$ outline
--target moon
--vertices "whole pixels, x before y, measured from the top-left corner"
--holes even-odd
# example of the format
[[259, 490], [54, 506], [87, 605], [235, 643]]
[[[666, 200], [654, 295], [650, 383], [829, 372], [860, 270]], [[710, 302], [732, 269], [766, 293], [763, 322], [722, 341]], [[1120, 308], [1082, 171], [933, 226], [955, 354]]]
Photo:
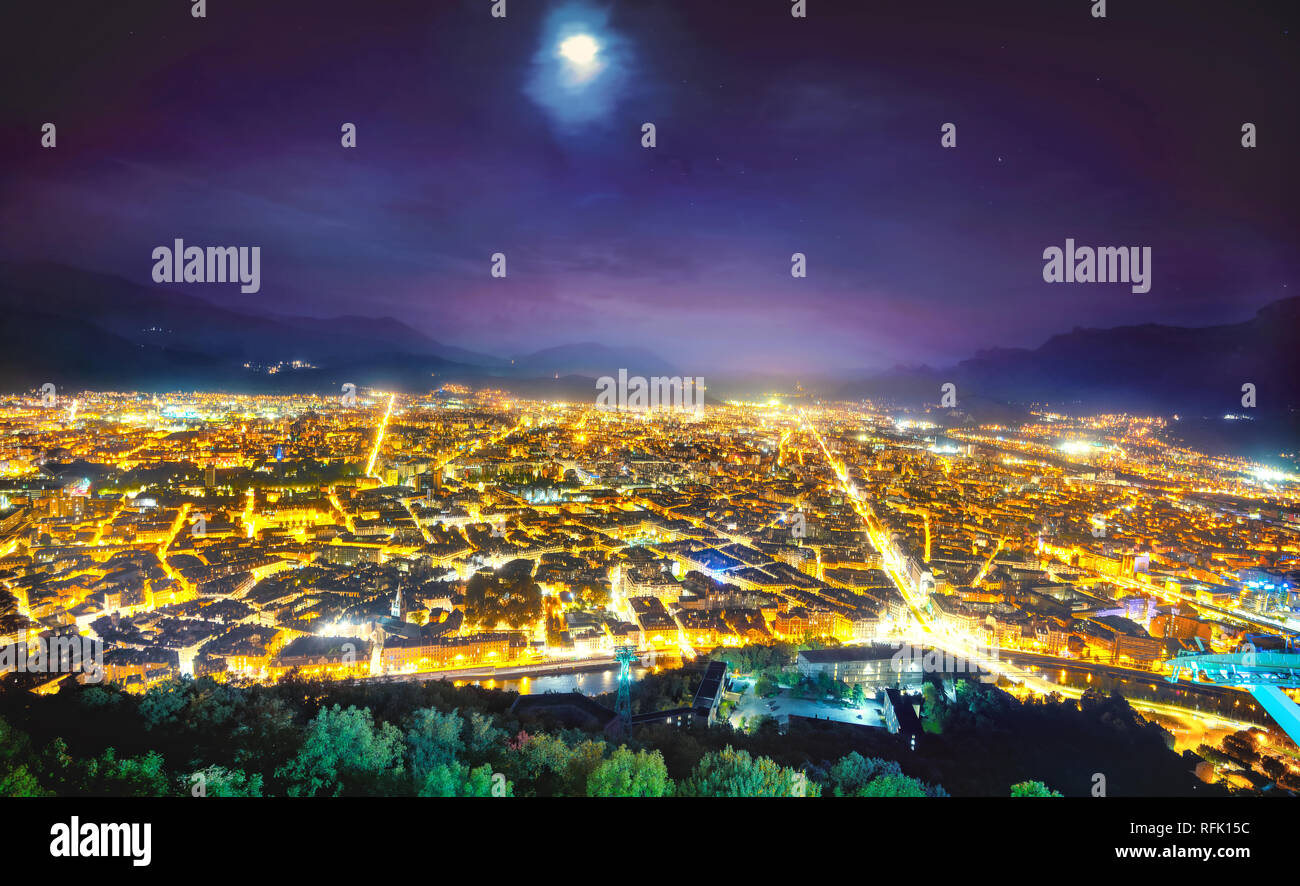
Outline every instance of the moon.
[[609, 10], [591, 5], [591, 0], [556, 0], [560, 4], [548, 13], [543, 22], [525, 91], [548, 115], [560, 131], [570, 135], [590, 124], [608, 124], [610, 112], [625, 91], [632, 62], [632, 51], [628, 41], [609, 27]]
[[600, 46], [590, 34], [577, 34], [564, 39], [559, 45], [559, 51], [560, 55], [577, 67], [586, 68], [593, 65]]

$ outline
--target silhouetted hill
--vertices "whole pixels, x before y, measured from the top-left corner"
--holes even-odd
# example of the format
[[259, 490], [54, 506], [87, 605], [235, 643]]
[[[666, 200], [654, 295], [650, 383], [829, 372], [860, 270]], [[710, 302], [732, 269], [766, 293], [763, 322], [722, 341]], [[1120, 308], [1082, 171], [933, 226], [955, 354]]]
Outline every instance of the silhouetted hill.
[[[391, 317], [345, 316], [325, 319], [261, 313], [253, 296], [233, 295], [230, 307], [172, 290], [137, 284], [112, 276], [49, 263], [0, 264], [0, 309], [7, 317], [0, 339], [0, 387], [9, 391], [27, 390], [52, 380], [58, 387], [139, 387], [147, 389], [218, 388], [259, 391], [334, 391], [343, 382], [422, 392], [447, 381], [495, 386], [529, 395], [551, 393], [575, 400], [594, 398], [595, 378], [627, 368], [632, 375], [676, 374], [665, 361], [641, 349], [616, 349], [593, 343], [559, 346], [509, 360], [443, 344]], [[314, 368], [266, 374], [260, 367], [300, 360]]]
[[34, 311], [15, 310], [5, 307], [3, 329], [0, 333], [0, 391], [13, 392], [38, 388], [46, 382], [54, 383], [59, 391], [76, 388], [131, 389], [150, 379], [167, 380], [170, 389], [202, 388], [218, 377], [233, 378], [221, 362], [210, 356], [153, 345], [135, 343], [84, 320]]
[[[254, 296], [236, 295], [232, 306], [222, 306], [176, 291], [135, 284], [120, 278], [53, 264], [0, 265], [0, 310], [18, 312], [29, 311], [90, 324], [123, 340], [148, 347], [209, 355], [219, 364], [265, 363], [300, 360], [317, 365], [340, 366], [389, 354], [427, 357], [443, 364], [473, 358], [485, 365], [503, 362], [496, 358], [447, 347], [392, 318], [341, 317], [322, 319], [260, 314]], [[61, 362], [72, 356], [55, 351], [31, 355], [41, 369], [48, 359]], [[23, 349], [23, 329], [6, 329], [4, 343]]]
[[1300, 407], [1294, 380], [1300, 376], [1300, 352], [1296, 341], [1300, 328], [1300, 298], [1288, 298], [1261, 308], [1255, 317], [1241, 323], [1195, 328], [1148, 324], [1107, 329], [1080, 328], [1053, 337], [1037, 349], [989, 349], [946, 369], [899, 369], [841, 386], [839, 394], [846, 397], [887, 396], [914, 402], [937, 403], [941, 383], [955, 383], [959, 406], [966, 397], [1021, 404], [1047, 404], [1058, 408], [1109, 409], [1160, 412], [1185, 411], [1215, 415], [1242, 410], [1242, 384], [1255, 384], [1259, 412], [1280, 413]]

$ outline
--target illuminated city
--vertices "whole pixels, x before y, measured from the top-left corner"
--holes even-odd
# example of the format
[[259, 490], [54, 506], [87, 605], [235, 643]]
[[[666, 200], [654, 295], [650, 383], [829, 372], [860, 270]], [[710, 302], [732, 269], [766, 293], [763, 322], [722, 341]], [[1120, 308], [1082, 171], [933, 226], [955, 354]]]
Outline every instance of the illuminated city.
[[[1177, 653], [1284, 649], [1297, 627], [1300, 485], [1297, 477], [1239, 459], [1206, 457], [1164, 441], [1164, 421], [1118, 414], [1077, 419], [1042, 411], [1021, 427], [937, 428], [938, 411], [892, 412], [866, 403], [829, 405], [799, 394], [712, 406], [698, 413], [615, 411], [448, 386], [423, 396], [362, 389], [354, 398], [283, 395], [79, 393], [62, 403], [14, 396], [3, 403], [3, 583], [9, 597], [4, 642], [33, 644], [53, 627], [103, 643], [103, 679], [136, 694], [181, 678], [273, 682], [289, 677], [344, 681], [437, 679], [527, 689], [530, 679], [612, 669], [617, 648], [632, 647], [642, 670], [672, 669], [726, 649], [779, 644], [843, 650], [841, 665], [905, 647], [970, 665], [976, 679], [999, 683], [1015, 695], [1078, 698], [1091, 687], [1120, 688], [1134, 708], [1172, 732], [1180, 752], [1242, 734], [1255, 735], [1284, 784], [1296, 773], [1295, 747], [1246, 692], [1199, 682], [1168, 682]], [[920, 668], [887, 668], [873, 679], [841, 680], [848, 705], [828, 704], [820, 716], [885, 727], [888, 686], [920, 688]], [[703, 716], [744, 732], [775, 711], [745, 674]], [[1224, 759], [1197, 774], [1249, 787], [1254, 773]], [[51, 673], [31, 690], [52, 691], [68, 676]], [[797, 670], [815, 672], [816, 652], [799, 656]], [[787, 675], [757, 674], [774, 687]]]
[[[1122, 0], [872, 3], [861, 0], [389, 0], [376, 4], [319, 0], [14, 0], [1, 10], [0, 151], [0, 797], [12, 802], [9, 857], [100, 875], [112, 865], [247, 879], [267, 867], [335, 878], [454, 857], [515, 878], [535, 867], [501, 846], [564, 847], [601, 862], [633, 854], [613, 841], [646, 838], [681, 867], [738, 879], [798, 844], [814, 862], [858, 850], [931, 875], [1016, 866], [1037, 873], [1186, 860], [1232, 865], [1287, 856], [1289, 819], [1256, 800], [1300, 795], [1300, 207], [1295, 3]], [[601, 798], [716, 799], [826, 800], [723, 818], [673, 837], [608, 811]], [[569, 799], [559, 816], [474, 800]]]

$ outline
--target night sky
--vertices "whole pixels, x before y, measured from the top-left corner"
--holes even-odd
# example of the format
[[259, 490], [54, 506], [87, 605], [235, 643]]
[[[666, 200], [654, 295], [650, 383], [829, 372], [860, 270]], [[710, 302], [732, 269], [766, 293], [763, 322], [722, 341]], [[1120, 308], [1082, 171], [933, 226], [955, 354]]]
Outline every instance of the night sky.
[[[314, 315], [394, 316], [443, 342], [505, 356], [582, 340], [649, 348], [692, 375], [747, 370], [825, 370], [955, 361], [989, 346], [1034, 346], [1073, 327], [1155, 322], [1200, 325], [1248, 319], [1263, 304], [1297, 293], [1297, 149], [1295, 5], [1108, 0], [1105, 20], [1091, 17], [1092, 1], [970, 2], [808, 0], [808, 18], [792, 19], [789, 0], [568, 3], [508, 0], [506, 19], [491, 17], [492, 0], [208, 2], [206, 19], [192, 18], [189, 0], [105, 3], [10, 0], [0, 21], [9, 42], [0, 65], [0, 259], [57, 261], [151, 285], [152, 249], [182, 236], [188, 244], [261, 246], [261, 293], [216, 284], [173, 287], [236, 309]], [[1042, 251], [1072, 236], [1081, 244], [1151, 246], [1153, 287], [1044, 284]], [[561, 39], [588, 33], [599, 47], [590, 69], [576, 70], [556, 53]], [[509, 278], [489, 277], [491, 253], [506, 253]], [[790, 277], [791, 253], [808, 255], [808, 279]], [[41, 149], [40, 127], [57, 123], [58, 148]], [[1241, 147], [1241, 124], [1257, 124], [1259, 147]], [[342, 123], [357, 124], [357, 148], [340, 147]], [[942, 123], [957, 124], [957, 148], [940, 147]], [[641, 123], [656, 124], [658, 147], [641, 147]]]

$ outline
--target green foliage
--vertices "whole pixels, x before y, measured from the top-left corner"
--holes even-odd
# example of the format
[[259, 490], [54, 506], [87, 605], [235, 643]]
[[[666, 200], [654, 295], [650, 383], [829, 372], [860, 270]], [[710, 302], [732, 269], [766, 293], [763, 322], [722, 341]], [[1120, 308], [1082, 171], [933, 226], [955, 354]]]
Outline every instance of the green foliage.
[[780, 765], [766, 757], [753, 758], [746, 750], [738, 751], [728, 744], [722, 751], [705, 754], [688, 779], [680, 785], [679, 795], [691, 797], [775, 797], [820, 796], [820, 787], [803, 773]]
[[188, 692], [190, 681], [185, 679], [167, 681], [149, 689], [139, 703], [139, 714], [148, 730], [173, 725], [178, 721], [189, 701]]
[[[210, 766], [182, 780], [181, 790], [193, 796], [212, 797], [262, 797], [263, 775], [256, 773], [249, 775], [238, 769], [229, 769], [219, 766]], [[196, 793], [201, 788], [201, 793]]]
[[522, 731], [515, 740], [510, 741], [501, 762], [506, 775], [512, 779], [521, 796], [584, 796], [591, 773], [603, 762], [606, 749], [604, 741], [582, 740], [571, 746], [561, 735], [538, 734], [532, 735]]
[[409, 769], [417, 783], [423, 782], [427, 774], [436, 767], [445, 767], [454, 764], [465, 748], [461, 735], [465, 725], [455, 710], [444, 713], [432, 708], [426, 708], [415, 712], [406, 735]]
[[832, 639], [819, 638], [796, 643], [778, 641], [767, 645], [748, 644], [742, 647], [717, 647], [709, 655], [709, 659], [726, 661], [734, 673], [741, 674], [762, 673], [775, 674], [792, 667], [796, 662], [798, 653], [805, 650], [825, 648], [842, 645]]
[[0, 770], [0, 797], [31, 797], [48, 796], [49, 792], [42, 788], [36, 776], [30, 772], [25, 763], [14, 767], [5, 767]]
[[79, 784], [75, 793], [85, 796], [140, 797], [169, 795], [174, 793], [164, 769], [162, 756], [154, 751], [138, 757], [118, 758], [114, 748], [109, 747], [99, 756], [77, 766], [75, 778]]
[[874, 779], [858, 792], [855, 796], [868, 797], [927, 797], [926, 787], [919, 780], [900, 774], [887, 774]]
[[673, 669], [655, 673], [647, 673], [634, 683], [631, 690], [632, 709], [634, 713], [652, 712], [687, 706], [691, 703], [702, 679], [702, 671], [690, 669]]
[[587, 797], [658, 797], [671, 796], [674, 790], [673, 781], [669, 778], [662, 755], [657, 751], [648, 752], [644, 750], [635, 753], [621, 746], [592, 770], [587, 782]]
[[403, 741], [400, 731], [391, 724], [375, 725], [369, 710], [350, 707], [345, 710], [336, 705], [321, 711], [308, 728], [306, 739], [297, 755], [276, 773], [277, 777], [285, 779], [289, 796], [328, 796], [382, 794], [402, 772]]
[[30, 740], [28, 736], [15, 729], [4, 719], [0, 718], [0, 797], [23, 797], [46, 796], [49, 792], [42, 788], [37, 777], [31, 770], [29, 763], [31, 756]]
[[[418, 793], [422, 797], [493, 797], [493, 773], [490, 766], [486, 765], [471, 769], [461, 762], [438, 763], [429, 770]], [[513, 785], [506, 779], [499, 795], [508, 797], [513, 796]]]
[[611, 602], [610, 589], [607, 583], [587, 582], [581, 582], [570, 588], [576, 601], [585, 609], [605, 610]]
[[507, 735], [506, 731], [495, 726], [491, 717], [480, 712], [474, 711], [464, 720], [463, 741], [466, 758], [473, 763], [479, 763], [487, 761], [491, 755], [503, 746]]
[[[1067, 794], [1087, 792], [1076, 763], [1084, 754], [1107, 774], [1111, 793], [1181, 796], [1230, 793], [1189, 774], [1196, 762], [1167, 751], [1168, 734], [1132, 711], [1121, 696], [1090, 692], [1079, 702], [1052, 697], [1022, 701], [977, 681], [960, 683], [954, 701], [926, 686], [927, 721], [943, 729], [912, 751], [883, 730], [855, 729], [832, 723], [800, 721], [779, 730], [770, 717], [757, 717], [749, 735], [724, 726], [640, 726], [625, 747], [611, 748], [602, 733], [542, 727], [529, 736], [509, 710], [515, 694], [437, 681], [344, 684], [290, 679], [274, 685], [234, 685], [204, 678], [176, 680], [137, 696], [111, 686], [68, 686], [49, 696], [0, 689], [0, 795], [117, 796], [191, 794], [191, 773], [205, 773], [206, 796], [417, 794], [440, 796], [491, 796], [492, 788], [523, 796], [646, 795], [689, 795], [817, 795], [821, 789], [839, 796], [947, 796], [939, 781], [961, 795], [1033, 794], [1024, 782], [1038, 778]], [[681, 668], [638, 681], [633, 696], [637, 711], [676, 706], [692, 698], [700, 671]], [[757, 688], [771, 688], [798, 648], [783, 644], [743, 651], [759, 669]], [[1205, 756], [1233, 759], [1245, 737], [1233, 737], [1222, 753]], [[529, 564], [502, 570], [502, 579], [517, 580]], [[835, 693], [854, 699], [853, 689], [829, 684]], [[808, 691], [823, 692], [827, 681], [808, 682]], [[715, 650], [712, 656], [725, 658], [738, 650]]]
[[1049, 788], [1040, 781], [1024, 781], [1011, 785], [1010, 796], [1015, 797], [1062, 797], [1060, 793]]
[[244, 699], [237, 720], [231, 730], [232, 763], [244, 768], [261, 766], [273, 771], [277, 762], [285, 762], [296, 752], [300, 739], [300, 730], [295, 721], [294, 711], [287, 702], [278, 697], [258, 693]]
[[840, 759], [830, 770], [830, 783], [835, 797], [856, 796], [874, 779], [883, 775], [898, 775], [902, 772], [897, 762], [865, 757], [855, 751]]
[[759, 673], [769, 671], [778, 671], [793, 664], [801, 647], [791, 643], [778, 642], [770, 645], [748, 645], [741, 647], [719, 647], [710, 653], [709, 659], [726, 661], [730, 666], [732, 671], [739, 674]]
[[838, 797], [911, 796], [935, 797], [948, 795], [941, 787], [927, 785], [916, 779], [905, 776], [896, 761], [864, 757], [854, 751], [841, 759], [830, 769], [829, 778], [834, 795]]

